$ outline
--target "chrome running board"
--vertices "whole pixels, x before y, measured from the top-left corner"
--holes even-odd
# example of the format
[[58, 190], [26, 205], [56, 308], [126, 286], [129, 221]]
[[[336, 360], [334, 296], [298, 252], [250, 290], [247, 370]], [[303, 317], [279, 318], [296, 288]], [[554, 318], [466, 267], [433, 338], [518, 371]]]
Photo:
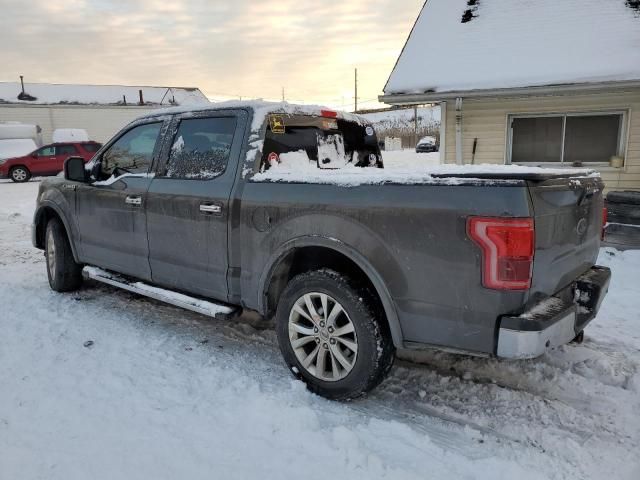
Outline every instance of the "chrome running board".
[[237, 312], [237, 309], [226, 305], [219, 304], [178, 293], [165, 289], [148, 285], [142, 282], [128, 279], [120, 275], [109, 272], [96, 267], [85, 266], [82, 273], [84, 277], [116, 287], [166, 303], [208, 316], [220, 319], [227, 319]]

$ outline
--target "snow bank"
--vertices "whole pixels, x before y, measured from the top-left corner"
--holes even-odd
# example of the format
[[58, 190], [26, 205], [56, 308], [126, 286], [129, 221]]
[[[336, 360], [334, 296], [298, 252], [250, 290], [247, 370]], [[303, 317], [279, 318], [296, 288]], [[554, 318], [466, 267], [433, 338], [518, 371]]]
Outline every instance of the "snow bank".
[[424, 7], [384, 90], [386, 94], [435, 92], [548, 85], [640, 79], [640, 16], [621, 0], [479, 0], [474, 19], [466, 23], [460, 22], [464, 12], [470, 8], [466, 0], [429, 0]]
[[53, 132], [52, 139], [53, 143], [66, 142], [82, 142], [90, 140], [88, 132], [86, 130], [82, 129], [64, 128], [66, 129], [57, 129]]

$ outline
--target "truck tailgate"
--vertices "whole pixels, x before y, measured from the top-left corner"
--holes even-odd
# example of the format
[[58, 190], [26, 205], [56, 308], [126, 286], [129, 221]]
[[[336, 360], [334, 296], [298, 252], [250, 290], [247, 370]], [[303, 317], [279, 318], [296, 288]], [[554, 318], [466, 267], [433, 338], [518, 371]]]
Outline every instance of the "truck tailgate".
[[530, 302], [552, 295], [568, 285], [591, 268], [595, 264], [600, 247], [603, 215], [603, 181], [598, 177], [578, 177], [574, 178], [553, 178], [538, 182], [529, 182], [529, 189], [534, 212], [536, 243]]

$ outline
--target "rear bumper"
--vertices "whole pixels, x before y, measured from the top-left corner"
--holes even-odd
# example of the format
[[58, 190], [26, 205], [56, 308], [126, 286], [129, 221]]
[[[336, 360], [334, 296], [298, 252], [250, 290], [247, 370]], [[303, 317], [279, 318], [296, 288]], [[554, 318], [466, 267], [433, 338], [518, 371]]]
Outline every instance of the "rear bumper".
[[498, 336], [497, 357], [515, 359], [535, 358], [545, 353], [547, 349], [566, 344], [575, 338], [597, 314], [602, 302], [608, 291], [611, 275], [610, 270], [605, 267], [595, 266], [572, 284], [555, 295], [542, 301], [519, 316], [505, 316], [501, 318]]

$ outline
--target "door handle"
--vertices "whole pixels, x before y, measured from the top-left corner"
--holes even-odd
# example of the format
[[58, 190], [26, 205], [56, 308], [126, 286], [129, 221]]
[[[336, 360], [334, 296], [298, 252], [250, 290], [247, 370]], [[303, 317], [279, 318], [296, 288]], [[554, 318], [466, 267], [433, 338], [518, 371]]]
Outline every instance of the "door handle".
[[222, 207], [221, 205], [201, 204], [199, 208], [201, 213], [210, 214], [218, 214], [218, 215], [222, 213]]
[[142, 198], [138, 196], [127, 196], [125, 200], [125, 203], [129, 205], [138, 206], [142, 205]]

